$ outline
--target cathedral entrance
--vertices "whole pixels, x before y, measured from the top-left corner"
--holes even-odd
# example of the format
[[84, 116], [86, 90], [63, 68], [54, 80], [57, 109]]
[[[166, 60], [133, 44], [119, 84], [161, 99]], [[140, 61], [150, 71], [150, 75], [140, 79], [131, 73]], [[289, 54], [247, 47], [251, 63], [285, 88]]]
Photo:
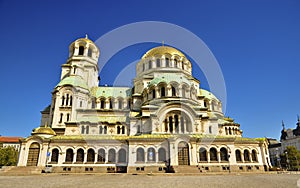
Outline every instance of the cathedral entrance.
[[37, 143], [32, 143], [29, 149], [29, 151], [27, 161], [27, 166], [37, 166], [39, 157], [40, 145]]
[[180, 142], [178, 145], [178, 165], [187, 165], [191, 164], [189, 162], [189, 148], [188, 143], [184, 142]]

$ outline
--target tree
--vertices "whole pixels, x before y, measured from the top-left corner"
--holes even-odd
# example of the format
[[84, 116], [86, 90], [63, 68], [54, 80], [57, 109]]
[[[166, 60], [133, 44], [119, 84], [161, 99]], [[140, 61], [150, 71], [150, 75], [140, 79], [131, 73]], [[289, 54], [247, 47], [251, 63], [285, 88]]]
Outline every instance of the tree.
[[18, 156], [18, 151], [13, 147], [7, 147], [5, 148], [1, 148], [0, 151], [0, 166], [15, 166], [17, 164]]
[[295, 146], [287, 146], [286, 150], [285, 151], [281, 156], [281, 161], [282, 165], [286, 167], [289, 170], [299, 170], [300, 168], [299, 163], [300, 165], [300, 153]]

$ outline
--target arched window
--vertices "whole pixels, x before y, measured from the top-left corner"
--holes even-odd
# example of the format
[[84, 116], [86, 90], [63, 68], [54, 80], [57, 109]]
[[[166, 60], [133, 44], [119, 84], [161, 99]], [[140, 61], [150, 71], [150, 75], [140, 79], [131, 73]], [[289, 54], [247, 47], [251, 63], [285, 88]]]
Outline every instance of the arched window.
[[152, 97], [153, 99], [156, 98], [155, 88], [154, 90], [153, 88], [152, 93]]
[[210, 161], [218, 161], [217, 154], [217, 150], [215, 148], [211, 148], [210, 151]]
[[63, 117], [63, 112], [62, 114], [61, 112], [60, 117], [59, 123], [62, 123]]
[[178, 115], [176, 115], [174, 116], [175, 126], [175, 132], [178, 133], [179, 131], [179, 124]]
[[88, 50], [88, 56], [91, 57], [92, 57], [92, 49], [90, 47]]
[[99, 134], [103, 134], [103, 127], [101, 126], [99, 126]]
[[123, 101], [124, 100], [120, 99], [118, 101], [118, 107], [119, 109], [123, 109]]
[[148, 155], [147, 159], [148, 161], [155, 162], [156, 160], [155, 155], [156, 157], [156, 154], [154, 148], [149, 148], [147, 151], [147, 157]]
[[167, 58], [165, 59], [166, 65], [166, 67], [169, 67], [170, 66], [169, 62], [169, 58]]
[[51, 161], [53, 163], [57, 163], [58, 162], [59, 154], [59, 150], [56, 148], [52, 150]]
[[120, 134], [120, 126], [117, 126], [117, 134]]
[[73, 154], [73, 149], [67, 149], [66, 154], [65, 162], [73, 162], [74, 152]]
[[160, 59], [156, 59], [156, 67], [160, 67], [161, 66]]
[[89, 149], [87, 153], [87, 162], [94, 162], [95, 160], [95, 151], [93, 149]]
[[82, 149], [78, 149], [77, 152], [76, 162], [82, 163], [84, 160], [84, 150]]
[[103, 99], [101, 99], [100, 104], [100, 108], [103, 109], [105, 108], [105, 100]]
[[169, 118], [169, 130], [172, 134], [173, 130], [173, 118], [171, 115]]
[[244, 161], [250, 161], [250, 154], [248, 150], [244, 150]]
[[199, 153], [199, 160], [202, 161], [207, 161], [207, 152], [205, 148], [200, 148]]
[[242, 160], [241, 154], [240, 150], [237, 150], [235, 151], [236, 159], [237, 162], [241, 162]]
[[69, 94], [67, 94], [66, 97], [66, 104], [68, 107], [69, 101]]
[[225, 134], [228, 135], [228, 131], [226, 126], [225, 129]]
[[68, 112], [67, 117], [67, 123], [70, 119], [70, 114]]
[[176, 91], [175, 87], [172, 86], [172, 96], [176, 96]]
[[163, 148], [159, 148], [158, 153], [158, 161], [162, 162], [166, 162], [166, 150]]
[[83, 126], [81, 126], [81, 134], [84, 134], [85, 132], [85, 127]]
[[108, 153], [108, 162], [113, 163], [117, 162], [116, 161], [116, 153], [114, 149], [110, 149]]
[[125, 149], [120, 149], [118, 153], [118, 162], [121, 163], [126, 163], [126, 153]]
[[79, 47], [79, 51], [78, 55], [83, 55], [84, 53], [84, 47], [82, 46]]
[[104, 134], [107, 134], [107, 126], [104, 126]]
[[207, 107], [207, 103], [208, 102], [204, 101], [204, 107]]
[[105, 150], [103, 149], [99, 149], [98, 152], [98, 157], [97, 161], [101, 163], [104, 163], [105, 161]]
[[178, 65], [177, 64], [177, 59], [174, 59], [174, 66], [176, 69]]
[[254, 150], [252, 150], [252, 161], [257, 162], [258, 161], [257, 158], [257, 152]]
[[143, 148], [138, 148], [137, 151], [137, 162], [144, 162], [145, 161], [144, 150]]
[[109, 108], [112, 109], [113, 109], [113, 104], [112, 97], [109, 101]]
[[86, 126], [86, 134], [89, 134], [89, 126]]
[[65, 98], [66, 97], [62, 96], [62, 104], [60, 105], [64, 106]]
[[148, 65], [149, 69], [152, 69], [152, 64], [151, 59], [148, 63]]
[[122, 134], [125, 134], [125, 126], [122, 126], [121, 130]]
[[165, 87], [161, 87], [161, 97], [165, 97]]
[[71, 95], [70, 97], [70, 106], [72, 106], [73, 101], [73, 97]]
[[232, 132], [230, 126], [228, 129], [229, 135], [232, 135]]
[[228, 161], [228, 153], [226, 148], [222, 148], [221, 147], [220, 152], [221, 161]]

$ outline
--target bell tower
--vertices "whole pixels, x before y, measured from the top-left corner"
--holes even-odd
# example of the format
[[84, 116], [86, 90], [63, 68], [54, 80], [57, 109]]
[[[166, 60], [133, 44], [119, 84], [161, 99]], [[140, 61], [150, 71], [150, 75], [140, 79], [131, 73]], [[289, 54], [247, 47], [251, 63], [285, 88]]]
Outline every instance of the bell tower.
[[89, 88], [93, 87], [97, 87], [99, 83], [98, 76], [98, 61], [99, 55], [100, 53], [98, 48], [94, 43], [94, 42], [89, 39], [87, 35], [85, 36], [87, 37], [78, 39], [72, 43], [69, 47], [69, 57], [66, 63], [62, 65], [61, 80], [62, 80], [67, 77], [72, 76], [78, 76], [82, 78], [86, 83]]

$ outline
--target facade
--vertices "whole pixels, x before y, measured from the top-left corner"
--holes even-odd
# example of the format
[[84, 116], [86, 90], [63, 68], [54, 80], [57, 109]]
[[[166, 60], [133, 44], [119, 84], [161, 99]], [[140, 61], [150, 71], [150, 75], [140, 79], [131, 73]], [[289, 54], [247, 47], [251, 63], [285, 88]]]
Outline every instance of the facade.
[[276, 139], [269, 139], [269, 149], [270, 157], [272, 165], [281, 166], [279, 165], [279, 161], [280, 155], [282, 155], [286, 150], [287, 146], [292, 146], [296, 147], [297, 150], [300, 151], [300, 120], [298, 116], [296, 127], [295, 129], [288, 128], [290, 129], [286, 129], [284, 124], [282, 121], [282, 127], [280, 139], [280, 142], [276, 141]]
[[12, 147], [16, 149], [18, 152], [20, 149], [20, 144], [19, 139], [21, 139], [21, 137], [14, 137], [0, 136], [0, 148], [3, 148]]
[[69, 59], [62, 65], [60, 81], [52, 92], [52, 103], [42, 113], [41, 126], [33, 130], [32, 136], [22, 140], [21, 155], [18, 166], [44, 166], [51, 163], [54, 172], [117, 172], [140, 173], [156, 172], [160, 173], [173, 171], [178, 172], [261, 171], [269, 167], [269, 161], [266, 139], [257, 139], [243, 138], [240, 125], [230, 118], [224, 117], [221, 101], [210, 92], [200, 88], [200, 81], [193, 77], [191, 63], [182, 52], [172, 47], [166, 46], [158, 46], [146, 52], [136, 66], [136, 76], [133, 81], [135, 87], [119, 87], [99, 86], [98, 60], [100, 53], [99, 49], [88, 37], [75, 40], [69, 47]]

